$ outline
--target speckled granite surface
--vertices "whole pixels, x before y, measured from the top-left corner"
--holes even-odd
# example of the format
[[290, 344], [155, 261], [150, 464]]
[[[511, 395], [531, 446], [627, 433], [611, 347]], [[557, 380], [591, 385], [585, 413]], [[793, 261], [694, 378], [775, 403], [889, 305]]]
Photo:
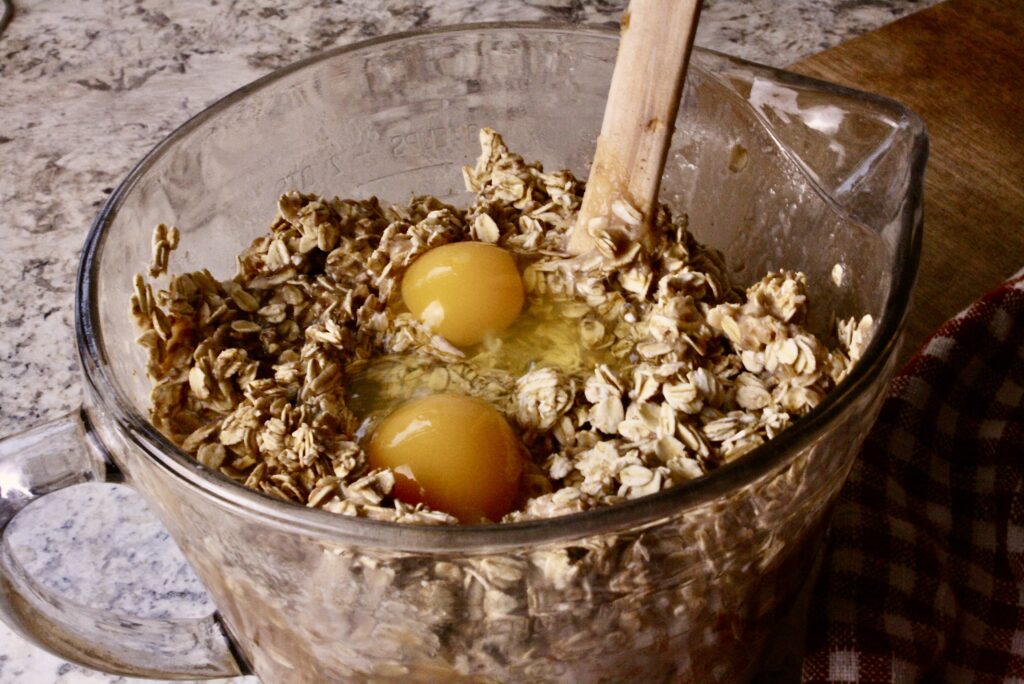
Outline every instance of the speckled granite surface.
[[[344, 2], [297, 0], [273, 9], [248, 0], [170, 3], [153, 0], [97, 0], [91, 3], [15, 0], [15, 16], [0, 38], [0, 232], [4, 247], [0, 268], [0, 434], [8, 434], [62, 414], [78, 404], [79, 392], [73, 337], [72, 301], [77, 257], [90, 221], [117, 182], [144, 153], [177, 125], [215, 99], [269, 71], [327, 47], [415, 27], [514, 19], [615, 23], [626, 0], [351, 0]], [[172, 543], [130, 489], [96, 485], [62, 492], [23, 512], [8, 531], [16, 556], [35, 574], [66, 597], [128, 615], [197, 617], [211, 610], [204, 593]], [[698, 37], [700, 44], [779, 67], [937, 2], [926, 0], [707, 0]], [[43, 653], [0, 625], [0, 683], [126, 682], [130, 680], [92, 673]]]

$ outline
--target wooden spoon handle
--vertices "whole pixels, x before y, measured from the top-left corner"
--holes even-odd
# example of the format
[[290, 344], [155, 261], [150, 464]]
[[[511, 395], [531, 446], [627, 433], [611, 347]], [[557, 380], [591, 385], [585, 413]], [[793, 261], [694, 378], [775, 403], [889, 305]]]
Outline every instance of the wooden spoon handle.
[[[622, 19], [622, 34], [600, 134], [579, 216], [568, 236], [567, 248], [570, 253], [583, 254], [597, 248], [607, 255], [613, 242], [618, 245], [647, 238], [656, 205], [661, 178], [672, 135], [702, 0], [632, 0]], [[622, 201], [640, 213], [639, 217], [625, 208]]]

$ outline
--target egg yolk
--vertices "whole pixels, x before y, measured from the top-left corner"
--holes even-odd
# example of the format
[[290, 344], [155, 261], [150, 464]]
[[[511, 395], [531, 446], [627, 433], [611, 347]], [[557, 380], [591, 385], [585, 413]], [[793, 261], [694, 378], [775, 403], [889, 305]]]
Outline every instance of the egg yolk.
[[394, 497], [410, 504], [423, 503], [433, 509], [447, 512], [467, 524], [497, 521], [515, 507], [523, 465], [523, 450], [515, 434], [502, 415], [485, 401], [461, 395], [444, 393], [405, 402], [385, 418], [372, 434], [366, 449], [371, 468], [390, 468], [395, 476]]
[[447, 244], [428, 251], [413, 262], [402, 279], [401, 292], [405, 304], [413, 314], [456, 346], [465, 347], [480, 343], [488, 334], [503, 331], [517, 318], [523, 306], [524, 286], [511, 253], [491, 244], [467, 241]]

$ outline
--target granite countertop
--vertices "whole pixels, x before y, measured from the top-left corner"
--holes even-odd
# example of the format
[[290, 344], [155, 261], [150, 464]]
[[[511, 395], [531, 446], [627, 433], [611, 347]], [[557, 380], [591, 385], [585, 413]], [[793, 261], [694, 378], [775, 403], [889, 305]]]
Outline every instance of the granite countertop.
[[[554, 20], [596, 24], [615, 23], [627, 0], [384, 0], [296, 0], [271, 8], [249, 0], [177, 3], [155, 0], [97, 0], [88, 4], [15, 0], [13, 19], [0, 36], [0, 235], [7, 246], [0, 262], [0, 281], [5, 284], [0, 302], [0, 435], [10, 434], [70, 411], [81, 401], [73, 332], [72, 302], [78, 255], [89, 224], [107, 196], [134, 163], [171, 130], [212, 101], [267, 72], [325, 48], [411, 28], [493, 20]], [[84, 485], [47, 498], [18, 516], [7, 535], [18, 559], [34, 574], [69, 599], [124, 615], [198, 617], [213, 610], [201, 587], [169, 538], [131, 489], [109, 485]], [[698, 37], [698, 44], [779, 67], [933, 4], [938, 0], [706, 0]], [[143, 681], [102, 675], [64, 662], [28, 644], [0, 624], [0, 684]]]

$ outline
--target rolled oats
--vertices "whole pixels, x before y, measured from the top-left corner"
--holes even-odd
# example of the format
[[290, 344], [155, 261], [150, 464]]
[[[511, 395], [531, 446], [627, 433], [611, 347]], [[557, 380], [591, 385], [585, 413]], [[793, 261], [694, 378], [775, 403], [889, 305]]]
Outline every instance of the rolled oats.
[[[581, 201], [584, 185], [566, 171], [550, 173], [510, 152], [497, 132], [482, 130], [480, 159], [462, 172], [475, 200], [463, 210], [422, 195], [403, 205], [324, 198], [292, 191], [281, 196], [271, 228], [240, 254], [235, 277], [221, 282], [205, 271], [173, 275], [159, 292], [137, 275], [130, 307], [149, 357], [153, 424], [202, 464], [261, 492], [336, 513], [420, 524], [451, 524], [455, 518], [391, 498], [392, 472], [369, 469], [361, 442], [387, 407], [418, 394], [451, 390], [486, 399], [515, 424], [533, 462], [526, 467], [523, 505], [504, 519], [514, 521], [573, 513], [646, 495], [694, 478], [755, 449], [817, 405], [862, 354], [874, 328], [870, 316], [838, 322], [836, 340], [820, 340], [803, 327], [808, 306], [806, 277], [790, 270], [771, 273], [742, 291], [731, 284], [720, 254], [694, 241], [685, 218], [660, 207], [654, 220], [650, 247], [627, 241], [604, 220], [590, 222], [598, 253], [570, 259], [562, 248]], [[408, 265], [437, 245], [475, 239], [505, 248], [518, 258], [527, 292], [527, 311], [508, 336], [463, 351], [400, 308], [400, 281]], [[150, 278], [164, 274], [180, 233], [162, 224], [154, 232]], [[512, 613], [519, 604], [503, 592], [498, 568], [485, 577], [487, 611]], [[644, 217], [621, 199], [611, 208], [618, 225], [636, 226]], [[552, 554], [534, 561], [542, 573], [562, 572], [564, 557]]]

